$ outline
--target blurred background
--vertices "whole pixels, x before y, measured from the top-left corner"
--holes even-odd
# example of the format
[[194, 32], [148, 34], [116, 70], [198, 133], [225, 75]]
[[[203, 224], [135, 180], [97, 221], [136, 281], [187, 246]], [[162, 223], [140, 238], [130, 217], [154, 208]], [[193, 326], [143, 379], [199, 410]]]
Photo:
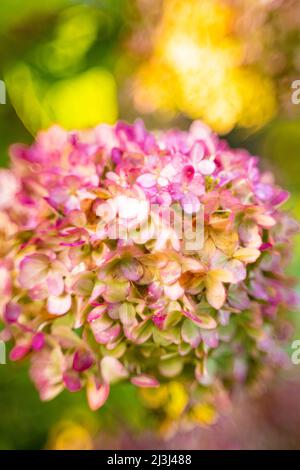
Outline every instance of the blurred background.
[[[193, 119], [201, 118], [235, 147], [244, 147], [253, 153], [262, 156], [262, 167], [273, 169], [278, 181], [293, 194], [286, 207], [300, 219], [300, 98], [295, 81], [300, 79], [300, 0], [85, 0], [0, 0], [0, 78], [6, 85], [6, 104], [0, 104], [0, 166], [8, 165], [8, 146], [15, 141], [31, 142], [39, 129], [58, 123], [69, 129], [90, 127], [102, 122], [113, 124], [117, 119], [133, 120], [141, 115], [149, 129], [174, 127], [187, 128]], [[27, 363], [0, 365], [0, 449], [144, 449], [193, 449], [300, 448], [300, 365], [281, 375], [271, 388], [258, 390], [249, 397], [237, 396], [231, 411], [217, 420], [211, 409], [200, 409], [195, 418], [196, 432], [188, 429], [178, 432], [176, 424], [184, 408], [186, 397], [181, 385], [175, 382], [157, 395], [141, 394], [132, 386], [124, 384], [114, 386], [107, 405], [97, 412], [90, 412], [81, 393], [64, 393], [50, 403], [41, 403], [27, 373]], [[300, 237], [295, 240], [295, 254], [290, 271], [296, 278], [300, 273]], [[297, 312], [288, 312], [295, 323], [294, 339], [300, 339], [300, 317]]]

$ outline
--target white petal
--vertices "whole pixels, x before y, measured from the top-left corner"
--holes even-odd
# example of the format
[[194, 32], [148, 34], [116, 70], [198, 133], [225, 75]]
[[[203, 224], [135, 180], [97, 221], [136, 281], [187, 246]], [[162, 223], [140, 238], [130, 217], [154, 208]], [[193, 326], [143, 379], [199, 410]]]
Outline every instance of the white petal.
[[66, 313], [67, 313], [71, 306], [71, 296], [68, 294], [64, 295], [58, 296], [49, 296], [47, 303], [47, 306], [48, 312], [54, 315], [62, 315]]

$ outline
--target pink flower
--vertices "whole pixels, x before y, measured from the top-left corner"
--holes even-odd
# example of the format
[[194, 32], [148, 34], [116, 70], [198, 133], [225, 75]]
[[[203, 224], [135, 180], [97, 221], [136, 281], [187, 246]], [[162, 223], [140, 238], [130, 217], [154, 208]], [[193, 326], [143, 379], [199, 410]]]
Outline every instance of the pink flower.
[[[172, 380], [180, 381], [187, 394], [186, 414], [200, 396], [216, 402], [218, 394], [231, 392], [237, 382], [260, 379], [256, 372], [281, 366], [280, 340], [274, 333], [281, 330], [285, 308], [294, 308], [298, 300], [293, 289], [293, 281], [285, 275], [285, 266], [289, 259], [291, 237], [298, 229], [298, 224], [280, 207], [289, 195], [276, 185], [271, 173], [262, 173], [258, 167], [259, 159], [242, 150], [232, 150], [202, 123], [196, 121], [187, 132], [173, 130], [156, 134], [147, 132], [141, 120], [132, 125], [120, 122], [113, 126], [102, 125], [88, 131], [68, 132], [56, 127], [39, 134], [33, 146], [12, 146], [12, 169], [0, 171], [0, 317], [5, 327], [1, 337], [14, 340], [10, 360], [30, 358], [32, 378], [43, 400], [49, 400], [65, 389], [74, 392], [85, 388], [89, 405], [93, 411], [103, 406], [108, 398], [111, 384], [123, 380], [142, 388], [155, 388]], [[182, 212], [196, 227], [197, 215], [203, 216], [203, 245], [192, 249], [186, 247], [185, 234], [176, 232], [174, 222], [183, 227]]]
[[7, 209], [12, 203], [19, 188], [19, 181], [11, 170], [0, 169], [0, 210]]
[[92, 356], [91, 355], [88, 351], [81, 350], [77, 350], [74, 355], [73, 362], [73, 369], [78, 372], [82, 372], [90, 368], [92, 365], [94, 361]]

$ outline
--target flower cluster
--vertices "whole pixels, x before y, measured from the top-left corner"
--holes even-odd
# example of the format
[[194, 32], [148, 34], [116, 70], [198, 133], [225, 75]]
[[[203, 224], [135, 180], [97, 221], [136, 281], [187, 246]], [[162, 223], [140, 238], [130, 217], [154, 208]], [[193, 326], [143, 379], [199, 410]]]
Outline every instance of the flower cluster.
[[[105, 404], [111, 383], [126, 379], [139, 387], [160, 387], [174, 380], [182, 382], [190, 395], [184, 406], [188, 408], [210, 392], [213, 397], [241, 382], [250, 383], [263, 375], [263, 371], [278, 367], [286, 360], [279, 343], [287, 337], [290, 328], [283, 313], [297, 302], [290, 281], [283, 272], [290, 255], [290, 238], [298, 225], [279, 207], [289, 195], [274, 184], [272, 174], [259, 172], [257, 158], [242, 150], [233, 150], [200, 122], [194, 122], [188, 132], [172, 131], [153, 134], [146, 131], [141, 120], [132, 125], [120, 122], [113, 126], [101, 125], [85, 132], [67, 132], [57, 127], [40, 133], [32, 146], [14, 145], [11, 149], [11, 169], [0, 170], [0, 314], [4, 327], [0, 338], [15, 341], [10, 356], [11, 360], [31, 359], [31, 376], [43, 400], [52, 399], [65, 388], [74, 393], [86, 386], [88, 403], [93, 410]], [[174, 205], [193, 222], [201, 211], [203, 238], [201, 246], [189, 250], [173, 226], [164, 220], [164, 211]], [[119, 227], [126, 228], [126, 236], [111, 236], [112, 225], [117, 222]], [[153, 212], [150, 205], [158, 205], [161, 210]]]

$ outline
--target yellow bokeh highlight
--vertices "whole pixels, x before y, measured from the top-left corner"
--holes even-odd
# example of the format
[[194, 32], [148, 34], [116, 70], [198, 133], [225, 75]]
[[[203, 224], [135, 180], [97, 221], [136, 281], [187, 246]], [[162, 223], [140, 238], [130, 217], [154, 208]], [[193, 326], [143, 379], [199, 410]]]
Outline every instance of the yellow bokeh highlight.
[[188, 403], [188, 394], [184, 386], [180, 382], [172, 381], [167, 384], [162, 385], [157, 388], [148, 388], [140, 390], [140, 395], [144, 403], [148, 408], [153, 409], [162, 409], [169, 419], [173, 420], [178, 418], [182, 414], [186, 407]]
[[54, 82], [50, 84], [43, 82], [37, 74], [25, 63], [17, 63], [14, 67], [8, 70], [5, 75], [5, 81], [10, 99], [18, 115], [28, 130], [33, 134], [42, 128], [46, 128], [53, 124], [58, 124], [68, 129], [80, 129], [94, 126], [102, 122], [109, 123], [114, 123], [118, 116], [117, 93], [116, 85], [113, 75], [107, 70], [97, 66], [71, 78]]
[[76, 423], [72, 421], [62, 421], [57, 424], [53, 429], [49, 438], [47, 448], [51, 450], [93, 450], [93, 441], [90, 433], [87, 428], [80, 424]]
[[215, 423], [217, 419], [217, 414], [215, 409], [211, 404], [205, 403], [199, 403], [192, 408], [191, 413], [192, 419], [198, 424], [204, 426], [209, 426]]
[[57, 122], [67, 129], [77, 128], [76, 129], [91, 127], [103, 122], [108, 123], [114, 123], [117, 118], [118, 111], [117, 110], [116, 87], [114, 79], [111, 73], [105, 69], [98, 67], [89, 70], [77, 76], [59, 82], [52, 85], [48, 92], [44, 101], [44, 106], [53, 122]]
[[184, 386], [179, 382], [172, 381], [168, 386], [169, 397], [165, 407], [165, 410], [167, 414], [171, 419], [175, 419], [179, 417], [183, 412], [188, 402], [189, 397], [187, 392]]
[[141, 66], [137, 74], [134, 91], [135, 104], [139, 111], [149, 113], [161, 110], [183, 112], [192, 119], [201, 118], [214, 128], [218, 133], [227, 133], [236, 125], [249, 128], [260, 127], [270, 120], [275, 114], [277, 109], [276, 92], [271, 79], [263, 75], [259, 69], [245, 64], [245, 45], [242, 38], [238, 36], [232, 27], [238, 16], [238, 10], [220, 0], [164, 0], [161, 20], [153, 37], [153, 52], [148, 61]]
[[160, 387], [154, 388], [145, 388], [140, 390], [140, 395], [143, 402], [148, 408], [153, 409], [158, 409], [163, 407], [167, 403], [168, 397], [168, 389], [166, 385], [161, 385]]

